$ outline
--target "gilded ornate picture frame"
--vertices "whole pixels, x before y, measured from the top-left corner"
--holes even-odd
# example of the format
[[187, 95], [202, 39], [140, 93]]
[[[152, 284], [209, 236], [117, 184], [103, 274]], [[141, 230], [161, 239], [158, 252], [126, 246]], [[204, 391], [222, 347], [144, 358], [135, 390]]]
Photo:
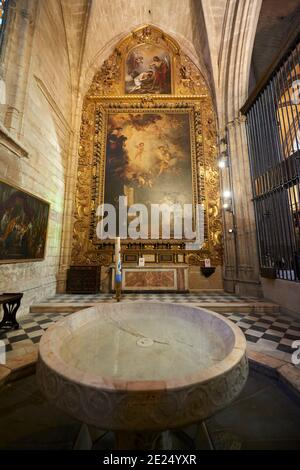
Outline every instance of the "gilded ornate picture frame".
[[[129, 128], [126, 120], [129, 115], [154, 116], [189, 116], [189, 130], [190, 140], [185, 151], [190, 153], [193, 204], [203, 204], [205, 241], [200, 251], [190, 253], [185, 250], [185, 244], [172, 239], [164, 240], [122, 240], [124, 256], [139, 253], [159, 262], [160, 255], [166, 248], [175, 263], [201, 264], [204, 258], [209, 257], [215, 265], [222, 263], [222, 229], [220, 207], [219, 176], [216, 159], [216, 133], [215, 118], [211, 96], [199, 69], [193, 63], [181, 50], [174, 40], [157, 28], [149, 25], [136, 30], [120, 41], [113, 53], [103, 64], [100, 70], [96, 74], [84, 101], [80, 139], [73, 239], [72, 264], [110, 264], [113, 259], [113, 241], [102, 241], [97, 238], [96, 231], [98, 220], [96, 213], [97, 207], [105, 200], [105, 181], [108, 137], [113, 127], [113, 116], [123, 116], [125, 126], [114, 124], [115, 128], [121, 128], [119, 137], [130, 138], [126, 134]], [[158, 47], [170, 55], [171, 86], [172, 94], [162, 93], [126, 93], [126, 67], [128, 55], [137, 47], [145, 47], [145, 45]], [[133, 139], [129, 146], [135, 145], [135, 158], [142, 161], [146, 154], [146, 141]], [[158, 142], [156, 148], [164, 144]], [[161, 170], [156, 170], [156, 178]], [[160, 149], [162, 153], [168, 150]], [[143, 172], [139, 175], [144, 178]]]
[[[188, 105], [184, 107], [178, 103], [164, 102], [160, 100], [151, 107], [141, 109], [136, 102], [119, 104], [107, 102], [96, 107], [96, 114], [95, 121], [100, 121], [104, 123], [102, 133], [94, 147], [94, 155], [101, 154], [92, 186], [96, 205], [99, 206], [104, 203], [109, 203], [118, 208], [118, 196], [126, 196], [129, 204], [144, 204], [150, 212], [150, 204], [190, 204], [194, 206], [202, 201], [201, 190], [197, 182], [197, 168], [198, 162], [195, 144], [195, 133], [194, 106]], [[118, 150], [116, 144], [118, 140], [125, 140], [125, 144]], [[98, 239], [94, 230], [93, 243], [98, 244], [103, 242]], [[178, 182], [174, 186], [174, 177]], [[94, 221], [94, 228], [98, 221]]]

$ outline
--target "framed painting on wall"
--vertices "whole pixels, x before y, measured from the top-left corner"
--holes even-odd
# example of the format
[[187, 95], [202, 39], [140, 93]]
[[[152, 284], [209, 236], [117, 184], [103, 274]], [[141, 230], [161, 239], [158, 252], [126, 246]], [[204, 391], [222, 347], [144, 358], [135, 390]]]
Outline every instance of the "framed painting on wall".
[[125, 65], [125, 94], [172, 94], [171, 71], [171, 58], [169, 52], [158, 46], [151, 44], [142, 44], [132, 49], [128, 54]]
[[[106, 128], [105, 165], [104, 170], [103, 201], [115, 207], [118, 215], [118, 204], [119, 196], [127, 196], [128, 206], [135, 204], [144, 204], [151, 213], [151, 204], [181, 205], [196, 203], [193, 178], [193, 166], [195, 162], [195, 158], [191, 143], [193, 138], [190, 112], [181, 110], [133, 110], [117, 112], [110, 110], [107, 114]], [[156, 228], [161, 234], [161, 226]], [[153, 230], [153, 221], [151, 220], [151, 227]]]
[[50, 204], [43, 200], [5, 182], [0, 181], [0, 264], [31, 261], [40, 261], [45, 258], [45, 254]]

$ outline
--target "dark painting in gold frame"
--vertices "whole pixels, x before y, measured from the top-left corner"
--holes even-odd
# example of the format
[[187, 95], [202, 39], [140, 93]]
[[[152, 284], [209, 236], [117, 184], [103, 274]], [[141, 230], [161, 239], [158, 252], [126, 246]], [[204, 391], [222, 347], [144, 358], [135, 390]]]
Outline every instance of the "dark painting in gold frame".
[[0, 263], [3, 264], [16, 262], [37, 261], [41, 261], [45, 258], [45, 254], [49, 213], [50, 207], [49, 203], [19, 188], [2, 181], [0, 181]]
[[[151, 204], [165, 204], [169, 206], [177, 204], [183, 208], [184, 204], [194, 204], [191, 137], [191, 116], [188, 110], [141, 110], [133, 109], [128, 112], [121, 112], [109, 111], [107, 115], [104, 187], [104, 202], [111, 204], [116, 208], [118, 215], [118, 198], [126, 195], [129, 207], [135, 204], [142, 204], [146, 206], [150, 215], [151, 211]], [[156, 228], [161, 234], [161, 227]]]

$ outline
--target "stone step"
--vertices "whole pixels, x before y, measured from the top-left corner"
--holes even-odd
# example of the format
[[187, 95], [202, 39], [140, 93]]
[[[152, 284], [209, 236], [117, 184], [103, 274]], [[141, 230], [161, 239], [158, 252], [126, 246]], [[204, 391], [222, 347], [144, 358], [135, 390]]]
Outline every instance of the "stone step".
[[280, 306], [276, 304], [269, 302], [255, 302], [257, 303], [251, 302], [250, 303], [244, 302], [239, 303], [235, 302], [233, 303], [207, 303], [197, 304], [197, 306], [201, 307], [220, 313], [231, 313], [229, 312], [236, 313], [280, 313]]
[[[269, 302], [258, 301], [260, 302], [187, 302], [186, 305], [200, 307], [220, 313], [279, 313], [280, 309], [279, 305]], [[79, 302], [73, 303], [46, 302], [38, 304], [32, 305], [29, 312], [34, 314], [41, 313], [47, 313], [49, 312], [54, 313], [75, 312], [94, 306], [96, 302]], [[182, 302], [180, 304], [185, 305]], [[132, 301], [127, 302], [131, 303]]]

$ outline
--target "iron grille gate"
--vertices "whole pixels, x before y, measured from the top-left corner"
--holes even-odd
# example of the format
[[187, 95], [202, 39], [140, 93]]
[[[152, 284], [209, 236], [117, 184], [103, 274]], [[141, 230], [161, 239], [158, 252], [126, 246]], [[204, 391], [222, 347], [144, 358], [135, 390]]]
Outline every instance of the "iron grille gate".
[[261, 272], [262, 276], [284, 279], [292, 281], [300, 281], [300, 199], [299, 195], [300, 161], [300, 41], [274, 72], [270, 80], [261, 91], [246, 113], [247, 119], [247, 130], [254, 201], [258, 239]]

